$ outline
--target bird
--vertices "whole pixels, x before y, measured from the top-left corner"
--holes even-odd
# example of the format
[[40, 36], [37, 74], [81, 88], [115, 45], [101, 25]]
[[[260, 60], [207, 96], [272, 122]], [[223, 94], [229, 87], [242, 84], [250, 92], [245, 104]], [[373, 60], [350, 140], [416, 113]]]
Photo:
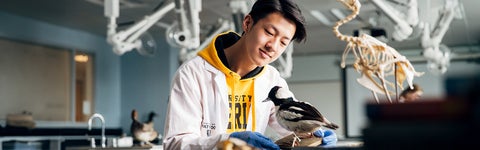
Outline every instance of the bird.
[[306, 134], [311, 136], [313, 132], [314, 132], [323, 127], [335, 130], [340, 127], [336, 124], [331, 122], [319, 112], [317, 108], [310, 104], [310, 103], [298, 100], [294, 100], [293, 93], [286, 88], [279, 86], [274, 86], [270, 91], [267, 99], [262, 102], [272, 101], [274, 103], [276, 112], [275, 111], [275, 115], [279, 124], [284, 128], [288, 130], [293, 132], [294, 136], [295, 136], [294, 140], [302, 141], [297, 135], [302, 135]]
[[157, 114], [153, 111], [149, 113], [148, 119], [147, 121], [143, 123], [138, 120], [138, 113], [134, 108], [131, 113], [131, 117], [132, 121], [130, 129], [133, 137], [135, 140], [139, 141], [141, 146], [143, 146], [147, 144], [151, 146], [155, 145], [150, 142], [154, 140], [159, 136], [159, 134], [154, 128], [154, 124], [153, 119], [156, 115]]

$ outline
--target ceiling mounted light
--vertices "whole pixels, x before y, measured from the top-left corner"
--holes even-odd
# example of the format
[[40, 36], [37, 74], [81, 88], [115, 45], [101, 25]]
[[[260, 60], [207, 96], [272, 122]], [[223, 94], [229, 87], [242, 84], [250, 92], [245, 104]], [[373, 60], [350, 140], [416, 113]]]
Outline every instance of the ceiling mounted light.
[[88, 55], [81, 54], [79, 55], [75, 55], [74, 59], [75, 59], [76, 62], [82, 62], [80, 63], [88, 62], [89, 58]]
[[336, 8], [332, 8], [331, 10], [330, 8], [330, 12], [339, 20], [343, 19], [347, 17], [347, 15], [345, 15], [342, 11], [342, 10]]
[[317, 10], [311, 10], [310, 13], [312, 16], [323, 24], [327, 26], [329, 26], [333, 25], [332, 21], [331, 21], [321, 12]]

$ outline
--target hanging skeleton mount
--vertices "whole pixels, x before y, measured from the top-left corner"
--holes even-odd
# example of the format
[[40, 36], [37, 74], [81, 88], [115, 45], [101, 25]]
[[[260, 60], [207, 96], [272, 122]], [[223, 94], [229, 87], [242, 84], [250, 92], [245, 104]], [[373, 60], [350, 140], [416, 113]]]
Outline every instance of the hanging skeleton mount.
[[[351, 51], [353, 52], [355, 59], [353, 66], [357, 72], [361, 73], [361, 77], [357, 79], [357, 82], [372, 92], [378, 104], [379, 102], [377, 93], [385, 94], [390, 103], [393, 103], [390, 95], [395, 94], [388, 87], [397, 87], [403, 89], [403, 82], [406, 80], [411, 89], [413, 88], [412, 83], [415, 76], [420, 76], [424, 73], [417, 73], [407, 58], [399, 53], [393, 48], [367, 34], [362, 34], [357, 37], [343, 35], [338, 29], [340, 25], [347, 23], [359, 14], [361, 5], [359, 1], [355, 0], [337, 0], [353, 12], [350, 15], [336, 23], [333, 28], [333, 31], [336, 37], [343, 41], [347, 42], [347, 46], [343, 53], [341, 67], [344, 68], [347, 55]], [[395, 82], [391, 82], [386, 79], [387, 76], [391, 76], [395, 75]]]

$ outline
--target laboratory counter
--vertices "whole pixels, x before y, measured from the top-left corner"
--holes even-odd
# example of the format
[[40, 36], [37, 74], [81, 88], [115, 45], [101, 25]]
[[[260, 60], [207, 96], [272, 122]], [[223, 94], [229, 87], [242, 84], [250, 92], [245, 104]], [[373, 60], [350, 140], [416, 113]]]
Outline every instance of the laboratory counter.
[[[72, 146], [89, 144], [88, 139], [90, 138], [94, 138], [97, 140], [101, 140], [101, 129], [97, 128], [93, 128], [91, 131], [86, 128], [37, 128], [29, 129], [25, 128], [7, 127], [0, 127], [0, 150], [5, 149], [9, 149], [30, 148], [32, 147], [42, 149], [64, 149], [65, 147]], [[123, 132], [121, 128], [105, 128], [105, 137], [120, 137]], [[99, 143], [100, 141], [96, 142]]]

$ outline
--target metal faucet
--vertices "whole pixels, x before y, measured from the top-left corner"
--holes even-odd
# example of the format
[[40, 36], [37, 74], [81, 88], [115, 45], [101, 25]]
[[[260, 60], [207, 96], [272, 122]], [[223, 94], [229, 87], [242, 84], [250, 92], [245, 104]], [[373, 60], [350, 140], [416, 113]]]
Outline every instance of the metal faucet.
[[[105, 148], [106, 146], [105, 128], [105, 122], [104, 117], [100, 114], [96, 113], [94, 114], [89, 118], [88, 123], [88, 130], [91, 131], [92, 126], [92, 122], [94, 118], [96, 118], [100, 119], [102, 127], [102, 133], [101, 131], [102, 136], [101, 143], [102, 148]], [[93, 149], [95, 147], [94, 140], [96, 139], [92, 138], [92, 142], [93, 141], [91, 146], [92, 146]]]

